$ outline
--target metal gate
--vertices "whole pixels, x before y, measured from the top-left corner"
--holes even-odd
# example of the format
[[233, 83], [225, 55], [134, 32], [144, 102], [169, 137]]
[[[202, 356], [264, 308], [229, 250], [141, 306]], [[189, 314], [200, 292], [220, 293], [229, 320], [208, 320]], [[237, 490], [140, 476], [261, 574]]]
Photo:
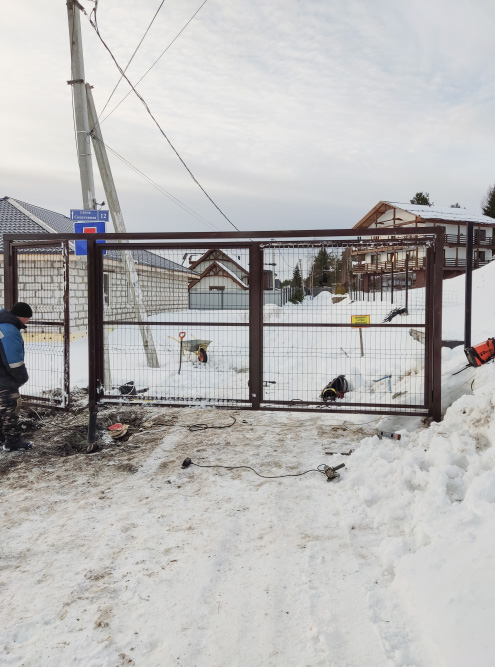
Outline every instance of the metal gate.
[[[435, 249], [427, 239], [328, 240], [294, 243], [282, 242], [262, 244], [263, 264], [273, 263], [277, 266], [297, 267], [305, 279], [301, 298], [290, 307], [279, 309], [263, 307], [259, 340], [262, 351], [257, 370], [261, 379], [260, 408], [274, 410], [289, 409], [429, 415], [436, 413], [439, 396], [440, 340], [434, 340], [441, 333], [441, 312], [432, 317], [434, 307], [441, 299], [441, 281], [434, 282]], [[327, 401], [322, 398], [322, 390], [333, 378], [343, 375], [348, 389], [343, 398]], [[427, 273], [424, 288], [410, 289], [416, 265], [408, 255], [421, 247], [421, 269]], [[322, 289], [314, 298], [314, 285], [337, 284], [343, 272], [346, 276], [346, 293]], [[376, 258], [379, 253], [395, 254], [390, 273], [376, 268]], [[398, 266], [397, 254], [407, 256], [401, 271]], [[360, 257], [373, 260], [359, 262]]]
[[29, 380], [21, 389], [23, 399], [30, 404], [64, 408], [70, 405], [70, 315], [69, 292], [69, 244], [66, 239], [58, 242], [41, 240], [33, 242], [20, 242], [7, 240], [4, 245], [5, 279], [5, 306], [8, 310], [17, 301], [28, 302], [33, 311], [33, 317], [23, 335]]
[[[31, 401], [66, 406], [69, 399], [70, 296], [69, 273], [69, 241], [86, 239], [88, 250], [84, 287], [87, 300], [88, 394], [91, 413], [102, 403], [130, 403], [154, 405], [419, 415], [441, 419], [441, 318], [444, 228], [383, 229], [388, 236], [377, 236], [377, 230], [348, 230], [185, 234], [57, 235], [5, 236], [6, 306], [23, 299], [31, 304], [36, 315], [29, 327], [28, 366], [33, 378], [27, 388]], [[337, 375], [345, 375], [349, 391], [335, 401], [324, 401], [320, 392]], [[46, 271], [48, 255], [53, 269]], [[277, 299], [277, 290], [286, 297]]]
[[[137, 269], [140, 293], [146, 314], [146, 339], [143, 320], [132, 303], [129, 279], [125, 272], [125, 262], [118, 259], [123, 245], [106, 242], [107, 257], [93, 239], [88, 255], [93, 284], [91, 310], [95, 315], [90, 331], [90, 351], [95, 402], [130, 402], [177, 406], [203, 406], [276, 410], [359, 412], [419, 415], [440, 418], [442, 229], [431, 228], [420, 230], [394, 230], [393, 237], [376, 237], [376, 230], [360, 232], [363, 236], [356, 238], [354, 229], [331, 232], [283, 232], [298, 240], [252, 240], [261, 236], [276, 238], [277, 232], [238, 235], [235, 241], [230, 234], [191, 235], [188, 242], [173, 243], [180, 235], [167, 235], [166, 242], [156, 241], [158, 235], [125, 235], [127, 252], [131, 253]], [[195, 289], [211, 293], [211, 303], [218, 303], [218, 292], [238, 290], [247, 306], [224, 309], [189, 307]], [[345, 375], [349, 390], [341, 400], [326, 401], [320, 396], [325, 385], [337, 375]], [[281, 289], [289, 280], [294, 297], [281, 308], [265, 297], [270, 289]], [[392, 255], [391, 270], [373, 271], [373, 262], [362, 261], [369, 256], [376, 262], [377, 253]], [[156, 364], [150, 364], [146, 340], [152, 340]], [[425, 286], [410, 289], [420, 272]], [[365, 265], [372, 267], [367, 274], [362, 272]]]

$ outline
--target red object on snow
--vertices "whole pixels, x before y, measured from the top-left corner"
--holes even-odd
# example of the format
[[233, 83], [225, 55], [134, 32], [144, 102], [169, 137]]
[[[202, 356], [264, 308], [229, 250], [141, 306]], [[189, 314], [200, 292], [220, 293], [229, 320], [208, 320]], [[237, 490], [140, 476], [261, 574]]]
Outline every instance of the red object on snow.
[[115, 430], [120, 430], [123, 428], [123, 424], [121, 423], [116, 423], [108, 427], [108, 430], [114, 431]]
[[495, 338], [489, 338], [485, 341], [475, 346], [466, 348], [464, 349], [469, 365], [477, 367], [495, 358]]

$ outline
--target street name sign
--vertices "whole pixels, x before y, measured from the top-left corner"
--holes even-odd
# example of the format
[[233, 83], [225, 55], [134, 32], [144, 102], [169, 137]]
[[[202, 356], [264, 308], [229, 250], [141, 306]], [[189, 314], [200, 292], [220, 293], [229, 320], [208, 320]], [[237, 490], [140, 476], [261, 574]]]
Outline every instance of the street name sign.
[[109, 222], [109, 210], [81, 209], [70, 209], [70, 219], [74, 221], [89, 222]]

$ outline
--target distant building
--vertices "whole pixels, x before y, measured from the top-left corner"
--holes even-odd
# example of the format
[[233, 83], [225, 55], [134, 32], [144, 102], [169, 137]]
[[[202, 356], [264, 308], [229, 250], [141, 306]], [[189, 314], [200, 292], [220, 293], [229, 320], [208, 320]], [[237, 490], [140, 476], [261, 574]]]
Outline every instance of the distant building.
[[198, 275], [189, 282], [189, 291], [217, 291], [232, 290], [236, 291], [241, 290], [247, 291], [249, 288], [249, 271], [231, 257], [226, 253], [220, 249], [210, 249], [197, 260], [191, 263], [189, 268]]
[[[207, 251], [196, 260], [190, 263], [190, 270], [197, 274], [189, 283], [189, 308], [197, 309], [223, 310], [228, 309], [249, 309], [249, 270], [242, 265], [240, 256], [233, 257], [221, 249], [215, 248]], [[279, 305], [285, 304], [289, 297], [289, 290], [280, 288], [280, 281], [276, 278], [274, 287], [274, 270], [263, 270], [263, 280], [264, 304], [272, 303]]]
[[[461, 208], [446, 208], [381, 201], [352, 228], [358, 230], [362, 228], [378, 230], [375, 239], [387, 236], [386, 232], [387, 228], [398, 228], [435, 226], [439, 225], [445, 228], [444, 267], [444, 278], [450, 278], [464, 273], [466, 269], [466, 228], [468, 222], [474, 222], [474, 267], [483, 266], [495, 258], [495, 219], [481, 214], [475, 214]], [[393, 271], [395, 286], [400, 287], [405, 281], [406, 251], [408, 255], [409, 286], [420, 287], [425, 286], [425, 248], [410, 248], [406, 250], [398, 246], [394, 248], [386, 247], [382, 252], [378, 246], [371, 252], [352, 252], [352, 273], [362, 275], [363, 290], [368, 292], [374, 279], [380, 275], [385, 286]]]

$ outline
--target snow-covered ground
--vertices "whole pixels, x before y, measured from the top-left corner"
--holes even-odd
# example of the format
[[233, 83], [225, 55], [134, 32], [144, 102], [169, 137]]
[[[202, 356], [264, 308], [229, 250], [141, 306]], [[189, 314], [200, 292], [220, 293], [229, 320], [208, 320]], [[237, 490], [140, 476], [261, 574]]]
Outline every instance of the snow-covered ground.
[[[91, 667], [126, 665], [201, 667], [303, 666], [492, 667], [495, 641], [492, 625], [495, 614], [495, 363], [451, 376], [466, 364], [462, 348], [443, 349], [443, 422], [428, 425], [413, 417], [281, 413], [223, 412], [205, 409], [141, 409], [144, 421], [124, 446], [108, 442], [99, 454], [62, 458], [20, 453], [1, 457], [16, 457], [17, 466], [6, 468], [2, 480], [0, 612], [2, 619], [0, 663], [7, 666], [76, 665]], [[474, 272], [473, 344], [495, 335], [494, 263]], [[444, 338], [462, 340], [464, 321], [462, 278], [445, 282]], [[262, 475], [294, 474], [325, 465], [345, 464], [340, 479], [329, 482], [319, 472], [277, 479], [263, 479], [246, 469], [180, 467], [187, 455], [198, 465], [251, 466]], [[379, 439], [376, 430], [400, 432], [401, 440]], [[236, 419], [231, 428], [190, 431], [188, 425], [226, 426]], [[115, 422], [126, 418], [116, 407]]]

